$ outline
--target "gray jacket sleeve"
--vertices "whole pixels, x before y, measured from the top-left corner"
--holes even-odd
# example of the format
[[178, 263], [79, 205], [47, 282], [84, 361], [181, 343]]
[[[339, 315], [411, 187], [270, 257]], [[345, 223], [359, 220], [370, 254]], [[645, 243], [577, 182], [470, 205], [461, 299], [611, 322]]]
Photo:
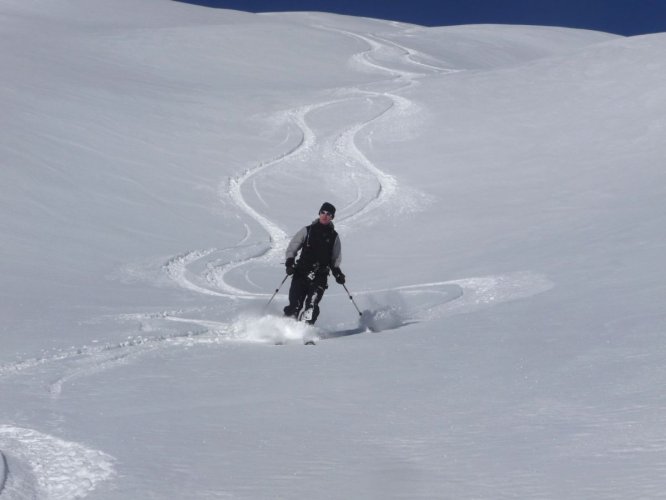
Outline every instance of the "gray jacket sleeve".
[[298, 252], [302, 247], [305, 241], [307, 234], [307, 227], [304, 227], [296, 233], [292, 239], [287, 247], [285, 254], [285, 259], [295, 258]]
[[331, 268], [336, 268], [340, 267], [341, 261], [342, 259], [341, 244], [339, 236], [336, 236], [333, 249], [331, 263]]

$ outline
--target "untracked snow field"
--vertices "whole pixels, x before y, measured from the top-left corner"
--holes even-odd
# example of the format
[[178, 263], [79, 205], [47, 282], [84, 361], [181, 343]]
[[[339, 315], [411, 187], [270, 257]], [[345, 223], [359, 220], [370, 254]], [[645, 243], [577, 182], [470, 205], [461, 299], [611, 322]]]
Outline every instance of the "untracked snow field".
[[[666, 231], [666, 34], [630, 37], [561, 28], [487, 25], [432, 28], [321, 13], [253, 14], [154, 0], [4, 0], [0, 6], [0, 235], [0, 500], [141, 499], [595, 499], [666, 498]], [[323, 201], [334, 203], [349, 293], [331, 280], [315, 328], [283, 318], [288, 281], [266, 306], [284, 276], [284, 251], [292, 235], [315, 218]]]

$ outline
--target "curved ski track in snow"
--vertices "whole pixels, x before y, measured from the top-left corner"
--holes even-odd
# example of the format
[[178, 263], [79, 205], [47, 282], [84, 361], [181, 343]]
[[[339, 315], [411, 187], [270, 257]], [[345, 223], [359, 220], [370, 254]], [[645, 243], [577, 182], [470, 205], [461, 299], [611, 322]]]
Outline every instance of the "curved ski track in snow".
[[3, 474], [0, 472], [0, 497], [11, 499], [69, 500], [86, 496], [102, 482], [108, 480], [115, 474], [113, 466], [114, 459], [105, 453], [88, 448], [78, 443], [66, 441], [34, 430], [6, 425], [0, 425], [0, 443]]
[[[40, 370], [45, 373], [44, 377], [50, 380], [46, 385], [51, 396], [55, 398], [61, 396], [63, 384], [68, 381], [126, 364], [130, 359], [161, 347], [176, 345], [191, 344], [197, 337], [206, 335], [207, 331], [187, 331], [153, 336], [147, 335], [137, 335], [128, 337], [125, 341], [113, 344], [76, 347], [66, 350], [61, 350], [42, 356], [0, 365], [0, 379], [18, 375], [29, 370]], [[135, 314], [125, 315], [117, 319], [133, 323], [139, 322], [143, 327], [143, 322], [157, 323], [161, 320], [167, 320], [172, 316], [168, 313], [160, 314]], [[62, 374], [54, 378], [48, 374], [50, 365], [58, 364], [58, 369]]]
[[[352, 222], [360, 223], [370, 215], [399, 197], [401, 203], [408, 205], [407, 196], [395, 196], [400, 187], [397, 179], [379, 168], [359, 148], [357, 141], [362, 132], [381, 120], [396, 122], [418, 111], [417, 105], [397, 92], [419, 84], [419, 79], [432, 73], [447, 74], [461, 71], [436, 65], [429, 56], [376, 35], [355, 33], [325, 26], [316, 27], [361, 40], [368, 48], [352, 56], [351, 62], [362, 70], [383, 73], [386, 77], [354, 87], [338, 89], [336, 98], [286, 111], [277, 116], [276, 123], [287, 123], [289, 135], [298, 134], [297, 142], [282, 154], [259, 163], [225, 183], [220, 190], [220, 196], [230, 198], [243, 215], [261, 228], [268, 236], [268, 243], [236, 251], [232, 258], [221, 256], [219, 250], [196, 250], [171, 260], [167, 265], [168, 274], [178, 284], [184, 288], [204, 294], [233, 298], [264, 299], [272, 293], [256, 293], [230, 285], [224, 277], [231, 271], [253, 263], [276, 263], [281, 259], [289, 237], [278, 224], [261, 213], [246, 200], [243, 189], [246, 184], [250, 185], [260, 203], [266, 204], [256, 184], [257, 176], [290, 160], [306, 158], [313, 155], [316, 148], [333, 151], [339, 164], [370, 175], [372, 183], [356, 181], [356, 198], [338, 211], [338, 229]], [[411, 311], [409, 320], [420, 321], [439, 316], [470, 311], [492, 304], [540, 293], [553, 286], [545, 277], [528, 273], [515, 274], [421, 284], [384, 290], [360, 292], [361, 296], [386, 292], [431, 294], [438, 288], [460, 287], [460, 295], [452, 302], [449, 295], [442, 293], [442, 303]], [[318, 136], [308, 123], [308, 117], [312, 112], [360, 99], [379, 109], [356, 123], [351, 123], [336, 135]], [[222, 335], [232, 336], [230, 327], [217, 322], [172, 316], [169, 320], [194, 324]], [[246, 271], [244, 280], [252, 287], [252, 281]], [[312, 164], [322, 164], [321, 158], [316, 157]], [[248, 231], [243, 241], [248, 239], [251, 231], [246, 223]]]
[[[263, 215], [247, 201], [242, 188], [250, 181], [259, 201], [266, 205], [256, 185], [256, 177], [266, 170], [288, 161], [307, 156], [317, 145], [332, 141], [332, 149], [344, 165], [369, 173], [373, 179], [374, 186], [363, 186], [357, 181], [357, 195], [354, 201], [339, 211], [338, 223], [341, 228], [347, 223], [362, 219], [395, 198], [398, 182], [395, 177], [383, 171], [365, 156], [356, 143], [359, 133], [380, 119], [397, 119], [407, 114], [415, 104], [395, 93], [417, 83], [418, 78], [434, 72], [451, 72], [456, 71], [424, 63], [416, 58], [427, 58], [416, 51], [376, 36], [366, 35], [320, 26], [316, 27], [356, 38], [368, 45], [368, 49], [352, 56], [352, 61], [370, 70], [388, 74], [388, 80], [381, 80], [356, 87], [339, 89], [336, 93], [342, 97], [304, 106], [281, 113], [276, 122], [288, 124], [289, 136], [295, 129], [299, 136], [298, 142], [285, 152], [271, 159], [263, 161], [224, 183], [220, 190], [221, 197], [229, 197], [240, 211], [268, 235], [268, 243], [250, 253], [244, 252], [222, 259], [218, 249], [194, 250], [170, 260], [165, 266], [168, 276], [181, 287], [201, 294], [233, 298], [257, 299], [266, 297], [271, 294], [252, 292], [232, 285], [224, 278], [229, 272], [252, 263], [279, 261], [288, 242], [289, 235], [274, 221]], [[368, 100], [375, 103], [387, 102], [378, 113], [348, 127], [336, 137], [319, 138], [308, 124], [307, 116], [320, 109], [359, 99]], [[374, 55], [388, 52], [390, 57], [403, 65], [418, 66], [425, 73], [393, 68]], [[372, 90], [371, 87], [388, 86], [392, 90]], [[192, 267], [198, 267], [202, 272], [189, 272]]]
[[530, 297], [548, 291], [554, 287], [553, 282], [543, 275], [530, 272], [518, 272], [502, 275], [494, 275], [395, 287], [383, 290], [361, 291], [356, 295], [367, 295], [385, 292], [401, 292], [406, 293], [415, 292], [422, 293], [428, 290], [434, 290], [445, 287], [456, 286], [460, 288], [460, 295], [454, 300], [445, 302], [428, 307], [424, 307], [419, 316], [410, 318], [415, 321], [427, 321], [439, 317], [468, 313], [490, 306], [501, 303]]

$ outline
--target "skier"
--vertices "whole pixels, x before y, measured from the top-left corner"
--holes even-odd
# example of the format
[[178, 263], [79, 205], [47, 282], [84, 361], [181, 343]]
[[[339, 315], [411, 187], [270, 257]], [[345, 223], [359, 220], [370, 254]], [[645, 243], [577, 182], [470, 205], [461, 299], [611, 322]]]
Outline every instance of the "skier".
[[[311, 224], [298, 231], [289, 244], [286, 251], [286, 275], [292, 275], [292, 280], [289, 292], [289, 305], [284, 308], [284, 315], [299, 319], [299, 313], [304, 309], [300, 318], [310, 324], [315, 324], [320, 311], [319, 304], [328, 285], [327, 280], [330, 270], [338, 284], [345, 284], [345, 276], [340, 269], [341, 255], [341, 243], [332, 221], [335, 215], [335, 208], [331, 203], [325, 202], [320, 208], [319, 217]], [[301, 253], [298, 261], [295, 260], [300, 249]]]

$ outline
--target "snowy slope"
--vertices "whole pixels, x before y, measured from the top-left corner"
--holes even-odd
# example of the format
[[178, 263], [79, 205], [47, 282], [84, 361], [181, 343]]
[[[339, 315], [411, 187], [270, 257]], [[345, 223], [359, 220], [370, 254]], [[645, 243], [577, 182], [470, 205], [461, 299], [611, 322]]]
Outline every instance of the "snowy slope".
[[[664, 198], [665, 34], [626, 38], [597, 32], [528, 26], [468, 26], [433, 28], [318, 13], [248, 14], [157, 0], [5, 0], [0, 8], [0, 64], [1, 123], [0, 250], [2, 345], [0, 356], [0, 498], [655, 498], [666, 490], [664, 331]], [[324, 200], [335, 203], [348, 285], [365, 316], [361, 321], [343, 290], [331, 284], [316, 331], [280, 319], [286, 284], [266, 316], [263, 307], [283, 277], [283, 252], [290, 235], [313, 219]], [[308, 335], [322, 339], [315, 348], [301, 346]]]

